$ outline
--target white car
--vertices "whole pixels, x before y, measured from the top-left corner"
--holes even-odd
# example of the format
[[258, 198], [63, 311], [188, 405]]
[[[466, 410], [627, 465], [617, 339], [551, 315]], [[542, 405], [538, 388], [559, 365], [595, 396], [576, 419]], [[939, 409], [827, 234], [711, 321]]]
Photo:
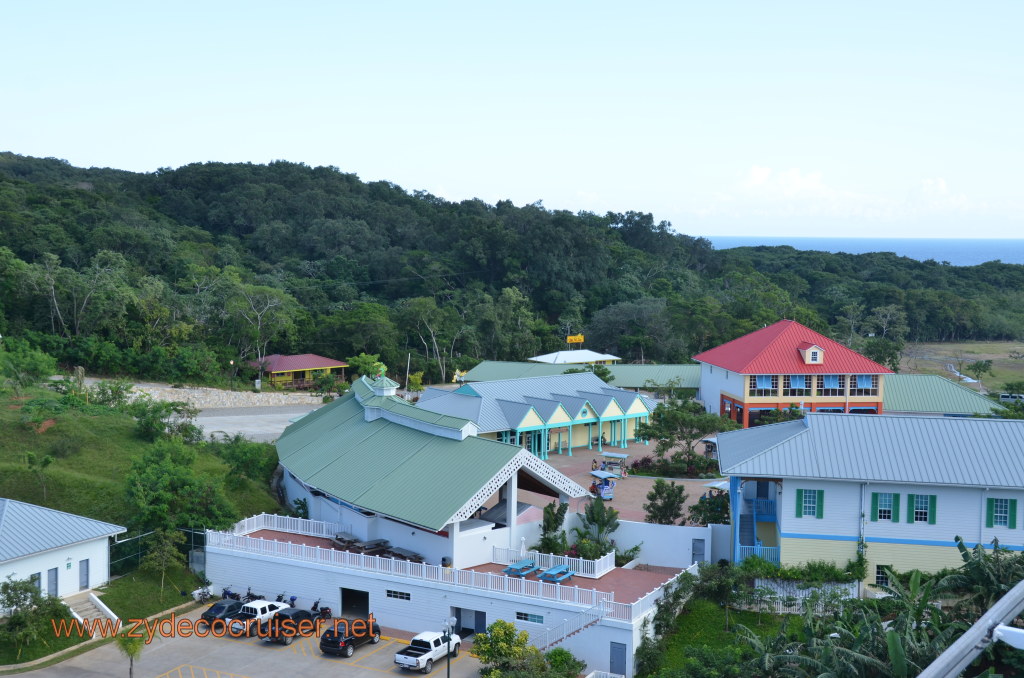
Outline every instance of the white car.
[[287, 603], [270, 601], [259, 599], [244, 604], [238, 613], [228, 623], [229, 634], [233, 636], [249, 636], [258, 633], [261, 627], [279, 610], [289, 607]]

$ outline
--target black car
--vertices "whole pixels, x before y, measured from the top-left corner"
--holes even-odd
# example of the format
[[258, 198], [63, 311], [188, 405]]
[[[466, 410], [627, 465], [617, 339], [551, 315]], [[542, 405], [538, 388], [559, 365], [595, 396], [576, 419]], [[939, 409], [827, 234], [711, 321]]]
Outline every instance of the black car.
[[275, 642], [290, 645], [296, 637], [315, 635], [318, 630], [316, 617], [309, 610], [298, 608], [286, 608], [277, 612], [265, 624], [260, 632], [260, 636], [267, 642]]
[[351, 657], [354, 653], [355, 648], [366, 643], [377, 644], [381, 639], [380, 626], [374, 621], [372, 628], [368, 628], [367, 620], [362, 619], [354, 620], [339, 618], [326, 621], [327, 627], [321, 637], [319, 646], [322, 653]]
[[243, 603], [239, 601], [230, 599], [224, 599], [213, 604], [207, 610], [203, 612], [198, 623], [204, 623], [210, 625], [215, 619], [220, 619], [226, 622], [240, 611]]

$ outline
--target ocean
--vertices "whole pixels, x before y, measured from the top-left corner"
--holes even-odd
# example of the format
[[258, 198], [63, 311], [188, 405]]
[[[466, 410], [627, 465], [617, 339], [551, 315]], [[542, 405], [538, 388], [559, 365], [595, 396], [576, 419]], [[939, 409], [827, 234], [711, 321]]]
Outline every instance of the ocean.
[[875, 252], [891, 252], [920, 261], [932, 260], [949, 263], [955, 266], [973, 266], [989, 261], [999, 260], [1009, 264], [1024, 264], [1024, 239], [863, 238], [795, 237], [728, 236], [705, 236], [718, 250], [747, 246], [791, 246], [799, 250], [823, 251], [836, 253], [841, 252], [856, 254]]

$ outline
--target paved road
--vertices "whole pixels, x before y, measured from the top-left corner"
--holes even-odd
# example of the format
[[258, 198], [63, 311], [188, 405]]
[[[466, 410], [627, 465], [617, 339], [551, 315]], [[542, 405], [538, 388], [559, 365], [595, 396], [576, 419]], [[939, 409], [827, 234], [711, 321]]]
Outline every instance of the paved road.
[[194, 422], [203, 428], [205, 437], [225, 435], [230, 436], [240, 434], [251, 440], [261, 442], [274, 442], [289, 424], [290, 420], [317, 409], [321, 405], [296, 405], [294, 406], [274, 406], [227, 408], [211, 408], [202, 410]]
[[[302, 675], [340, 675], [349, 678], [378, 678], [383, 674], [412, 676], [418, 675], [404, 672], [393, 664], [394, 653], [405, 646], [399, 641], [385, 639], [378, 644], [359, 647], [351, 659], [321, 655], [315, 638], [305, 638], [288, 646], [268, 643], [258, 638], [245, 639], [180, 637], [156, 637], [151, 644], [144, 646], [140, 658], [135, 662], [134, 675], [138, 678], [277, 678]], [[51, 667], [19, 674], [35, 678], [84, 678], [96, 676], [126, 675], [128, 663], [112, 642]], [[451, 675], [455, 678], [467, 678], [479, 676], [480, 663], [464, 651], [451, 664]], [[444, 675], [446, 667], [443, 661], [435, 666], [433, 675]], [[198, 618], [199, 610], [184, 616], [193, 620]]]

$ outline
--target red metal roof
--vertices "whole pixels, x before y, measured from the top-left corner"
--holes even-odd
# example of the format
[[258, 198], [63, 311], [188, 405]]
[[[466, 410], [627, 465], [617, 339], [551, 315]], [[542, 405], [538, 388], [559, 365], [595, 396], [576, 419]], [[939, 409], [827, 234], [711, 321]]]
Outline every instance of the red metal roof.
[[[287, 372], [317, 369], [324, 369], [330, 367], [348, 367], [347, 363], [312, 354], [288, 355], [275, 354], [264, 357], [265, 372]], [[250, 364], [259, 367], [258, 363], [254, 362]]]
[[[694, 356], [694, 360], [726, 369], [741, 374], [892, 374], [891, 370], [838, 343], [792, 320], [781, 320], [771, 325]], [[816, 344], [823, 352], [821, 364], [806, 364], [799, 350]]]

